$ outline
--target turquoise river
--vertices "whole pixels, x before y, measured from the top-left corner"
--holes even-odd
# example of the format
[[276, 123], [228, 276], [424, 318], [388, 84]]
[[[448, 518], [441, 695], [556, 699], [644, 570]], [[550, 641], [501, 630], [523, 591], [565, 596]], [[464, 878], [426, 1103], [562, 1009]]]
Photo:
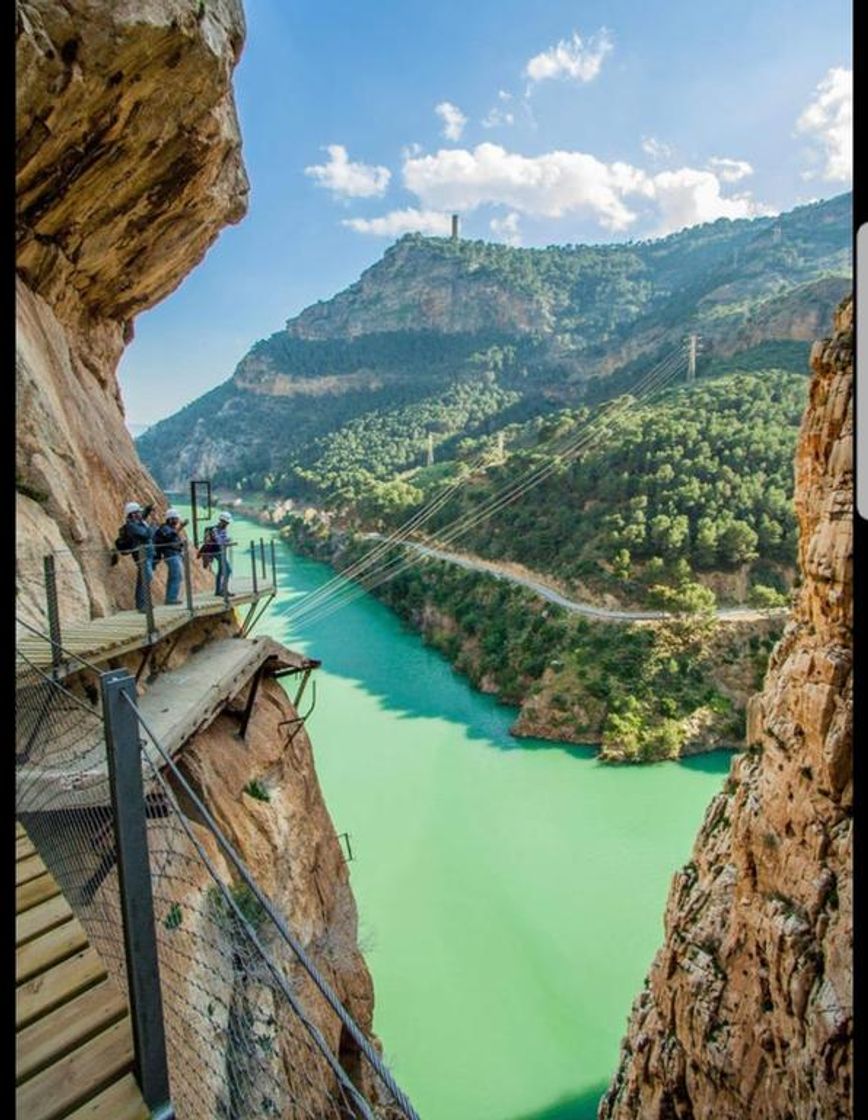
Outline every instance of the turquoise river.
[[[672, 873], [687, 861], [706, 806], [729, 769], [729, 754], [717, 752], [679, 763], [614, 768], [597, 763], [593, 749], [514, 739], [507, 731], [516, 713], [475, 690], [368, 594], [310, 627], [290, 624], [292, 606], [334, 575], [326, 566], [297, 557], [277, 542], [279, 594], [256, 629], [323, 660], [316, 677], [316, 706], [308, 722], [320, 782], [337, 832], [349, 832], [354, 857], [349, 869], [360, 916], [360, 939], [376, 988], [375, 1028], [396, 1076], [426, 1120], [589, 1120], [613, 1070], [632, 1001], [662, 939], [664, 906]], [[241, 543], [270, 533], [260, 526], [237, 517], [232, 534]], [[242, 576], [250, 564], [239, 547], [235, 567]]]

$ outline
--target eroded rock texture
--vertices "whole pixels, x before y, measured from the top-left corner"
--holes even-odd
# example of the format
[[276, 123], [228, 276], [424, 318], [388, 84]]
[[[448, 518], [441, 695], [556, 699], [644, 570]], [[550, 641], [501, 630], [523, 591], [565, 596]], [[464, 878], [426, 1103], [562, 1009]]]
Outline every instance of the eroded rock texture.
[[129, 565], [110, 568], [106, 551], [116, 533], [126, 499], [153, 500], [160, 492], [138, 459], [126, 428], [115, 371], [135, 315], [173, 290], [200, 259], [226, 223], [239, 220], [246, 210], [247, 188], [230, 79], [243, 42], [244, 22], [239, 0], [140, 0], [107, 4], [102, 0], [20, 0], [17, 7], [17, 447], [18, 609], [30, 621], [41, 620], [41, 557], [56, 551], [63, 610], [69, 621], [132, 603]]
[[753, 699], [749, 715], [748, 751], [735, 760], [726, 786], [709, 807], [690, 862], [674, 879], [666, 911], [666, 940], [633, 1007], [617, 1073], [598, 1110], [601, 1120], [671, 1118], [729, 1120], [833, 1120], [851, 1116], [852, 1036], [852, 896], [851, 892], [852, 776], [852, 503], [853, 396], [852, 299], [838, 308], [834, 337], [814, 344], [810, 401], [804, 417], [796, 461], [796, 498], [800, 527], [801, 592], [791, 620], [774, 652], [763, 692]]
[[[20, 0], [18, 5], [17, 504], [18, 614], [44, 626], [42, 555], [56, 555], [61, 617], [65, 623], [131, 605], [133, 574], [128, 561], [111, 568], [108, 555], [127, 499], [159, 500], [159, 489], [139, 461], [126, 427], [115, 371], [135, 315], [169, 293], [199, 261], [222, 227], [245, 214], [247, 188], [230, 80], [245, 33], [239, 0]], [[179, 816], [149, 820], [166, 1018], [173, 1092], [184, 1116], [209, 1120], [218, 1115], [343, 1117], [335, 1101], [334, 1074], [317, 1075], [308, 1037], [284, 997], [263, 982], [228, 915], [214, 912], [215, 881], [178, 841]], [[298, 727], [297, 713], [279, 685], [266, 680], [258, 693], [244, 742], [238, 736], [240, 696], [183, 747], [179, 761], [202, 798], [359, 1025], [370, 1030], [373, 1002], [371, 981], [356, 942], [356, 912], [339, 843], [318, 787], [310, 744], [302, 728], [289, 744], [287, 728]], [[366, 1087], [354, 1046], [296, 964], [285, 962], [297, 997], [345, 1066]], [[219, 620], [199, 620], [157, 647], [150, 668], [160, 673], [178, 670], [191, 653], [239, 628], [228, 614]], [[125, 971], [116, 951], [118, 922], [87, 925], [89, 934], [122, 985]], [[179, 796], [219, 875], [238, 888], [238, 880], [194, 809]], [[116, 907], [113, 871], [96, 899]], [[278, 1089], [273, 1100], [261, 1088], [266, 1068]], [[66, 679], [68, 689], [93, 693], [93, 683]], [[244, 1021], [262, 1026], [261, 1037], [243, 1033]], [[136, 671], [139, 652], [122, 662]]]

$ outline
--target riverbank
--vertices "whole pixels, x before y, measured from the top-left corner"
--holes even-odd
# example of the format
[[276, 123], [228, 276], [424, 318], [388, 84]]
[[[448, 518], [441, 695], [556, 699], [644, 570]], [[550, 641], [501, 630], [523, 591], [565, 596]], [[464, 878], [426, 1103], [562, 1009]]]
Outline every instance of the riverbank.
[[[601, 761], [641, 762], [675, 758], [725, 747], [737, 750], [743, 743], [746, 702], [761, 685], [770, 650], [783, 628], [784, 618], [758, 615], [722, 622], [707, 614], [633, 620], [585, 618], [541, 597], [533, 589], [430, 556], [399, 567], [389, 579], [369, 589], [481, 691], [519, 709], [511, 734], [565, 743], [599, 745]], [[321, 522], [296, 515], [280, 532], [296, 553], [329, 563], [337, 571], [345, 570], [379, 543], [331, 532]]]

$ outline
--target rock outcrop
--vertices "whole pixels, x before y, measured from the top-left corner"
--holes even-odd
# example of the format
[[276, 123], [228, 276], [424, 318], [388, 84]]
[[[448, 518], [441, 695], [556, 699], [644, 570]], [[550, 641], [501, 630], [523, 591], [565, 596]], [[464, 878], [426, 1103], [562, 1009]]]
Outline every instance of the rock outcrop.
[[816, 344], [812, 352], [813, 379], [797, 452], [796, 504], [801, 528], [799, 558], [803, 581], [792, 618], [772, 657], [763, 692], [750, 704], [747, 751], [735, 760], [726, 786], [709, 807], [689, 864], [674, 877], [666, 912], [666, 938], [632, 1011], [618, 1069], [599, 1109], [600, 1120], [645, 1120], [652, 1117], [745, 1120], [835, 1120], [852, 1115], [852, 687], [853, 307], [850, 299], [837, 310], [834, 336]]
[[149, 0], [138, 4], [20, 0], [17, 15], [17, 360], [18, 424], [16, 452], [19, 611], [31, 621], [41, 617], [41, 556], [52, 550], [65, 558], [58, 568], [63, 609], [70, 619], [105, 613], [115, 604], [130, 605], [130, 572], [109, 567], [108, 553], [127, 499], [158, 500], [159, 488], [140, 463], [126, 428], [115, 371], [135, 316], [173, 290], [200, 259], [226, 223], [238, 221], [245, 214], [248, 189], [230, 79], [243, 42], [244, 22], [239, 0], [212, 0], [200, 5], [183, 0]]
[[[157, 478], [170, 486], [185, 472], [212, 471], [222, 484], [281, 497], [310, 498], [309, 482], [294, 469], [311, 470], [333, 435], [360, 421], [374, 425], [412, 402], [435, 407], [452, 388], [486, 382], [511, 394], [499, 403], [479, 393], [488, 432], [514, 422], [520, 396], [522, 415], [545, 415], [553, 402], [568, 407], [627, 391], [660, 358], [681, 348], [687, 327], [703, 334], [703, 364], [716, 359], [738, 369], [738, 354], [747, 350], [746, 369], [760, 363], [802, 369], [816, 314], [828, 314], [851, 286], [848, 252], [851, 226], [849, 197], [842, 196], [771, 219], [720, 220], [656, 241], [604, 246], [583, 245], [528, 249], [475, 241], [405, 235], [346, 289], [307, 308], [269, 338], [255, 342], [227, 382], [142, 434], [138, 447]], [[419, 461], [416, 449], [391, 465], [396, 472], [411, 469]], [[362, 458], [359, 466], [377, 474], [377, 457]], [[771, 232], [777, 221], [785, 241], [777, 246]], [[220, 436], [229, 418], [235, 439]]]
[[[127, 430], [115, 370], [137, 314], [173, 291], [226, 225], [244, 216], [248, 189], [230, 81], [245, 34], [240, 0], [62, 0], [21, 0], [18, 4], [17, 353], [17, 612], [27, 623], [44, 625], [43, 555], [55, 556], [62, 621], [68, 623], [131, 605], [133, 581], [128, 563], [111, 567], [110, 550], [126, 500], [162, 501], [158, 486], [140, 462]], [[253, 705], [246, 740], [241, 743], [232, 704], [182, 747], [179, 764], [362, 1030], [371, 1032], [372, 984], [356, 942], [356, 912], [339, 843], [318, 786], [310, 744], [286, 695], [275, 681], [264, 680]], [[149, 840], [160, 888], [175, 890], [158, 920], [173, 1090], [186, 1116], [209, 1118], [237, 1106], [239, 1062], [248, 1061], [251, 1085], [275, 1064], [296, 1115], [341, 1116], [330, 1073], [318, 1081], [300, 1059], [311, 1042], [276, 994], [256, 995], [274, 1004], [252, 1009], [273, 1031], [268, 1039], [240, 1037], [239, 1016], [253, 996], [231, 951], [209, 961], [178, 950], [170, 935], [186, 919], [185, 932], [213, 925], [214, 884], [201, 862], [184, 864], [176, 817], [149, 821]], [[297, 997], [352, 1076], [366, 1089], [354, 1045], [294, 962], [285, 962]], [[174, 670], [210, 641], [239, 631], [229, 613], [218, 619], [193, 622], [157, 650], [156, 671]], [[89, 935], [122, 985], [125, 977], [116, 942], [119, 921], [87, 926]], [[193, 810], [190, 817], [219, 872], [230, 882], [235, 876]], [[94, 683], [71, 677], [65, 686], [93, 703]], [[245, 1115], [273, 1115], [261, 1092]], [[113, 871], [97, 897], [111, 907]], [[139, 654], [115, 662], [131, 667]], [[286, 726], [298, 731], [288, 743]]]

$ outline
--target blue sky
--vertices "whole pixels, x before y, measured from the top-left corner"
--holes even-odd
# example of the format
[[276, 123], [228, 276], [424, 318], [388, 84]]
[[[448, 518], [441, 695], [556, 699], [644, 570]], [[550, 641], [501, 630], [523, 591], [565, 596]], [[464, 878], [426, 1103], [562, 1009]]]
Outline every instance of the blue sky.
[[203, 262], [170, 297], [135, 321], [136, 336], [121, 362], [121, 383], [130, 426], [153, 423], [226, 379], [253, 342], [274, 332], [309, 303], [329, 297], [353, 281], [407, 228], [439, 233], [453, 208], [462, 214], [462, 235], [533, 246], [567, 242], [600, 242], [652, 236], [704, 220], [774, 212], [849, 189], [851, 6], [842, 0], [653, 0], [643, 5], [633, 0], [461, 0], [246, 0], [247, 43], [234, 80], [251, 191], [249, 216], [224, 231]]

